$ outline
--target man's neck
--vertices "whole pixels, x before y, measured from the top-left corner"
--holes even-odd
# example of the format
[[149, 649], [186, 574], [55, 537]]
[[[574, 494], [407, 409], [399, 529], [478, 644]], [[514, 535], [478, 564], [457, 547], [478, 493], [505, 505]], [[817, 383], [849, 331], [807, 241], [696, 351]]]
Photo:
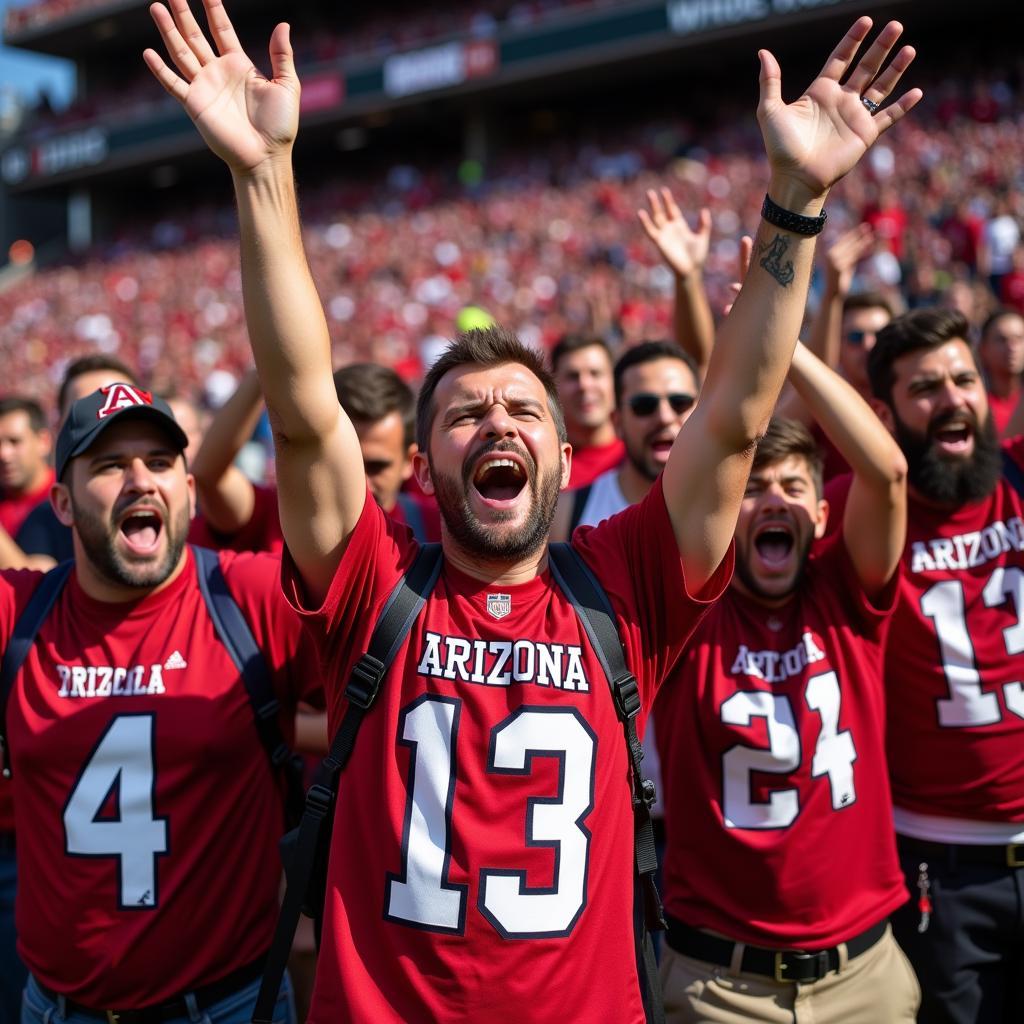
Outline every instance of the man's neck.
[[447, 531], [447, 527], [442, 524], [442, 548], [445, 561], [469, 577], [494, 585], [516, 585], [526, 583], [537, 577], [547, 567], [547, 543], [534, 552], [517, 560], [483, 558], [477, 554], [465, 550]]
[[590, 448], [605, 447], [615, 442], [617, 436], [613, 425], [610, 421], [606, 421], [600, 425], [592, 428], [577, 426], [572, 429], [569, 435], [569, 440], [574, 450]]
[[638, 504], [649, 492], [654, 482], [648, 475], [640, 471], [627, 456], [618, 471], [617, 480], [623, 496], [630, 505]]
[[991, 394], [1002, 399], [1010, 398], [1018, 395], [1021, 389], [1021, 381], [1019, 376], [1011, 374], [999, 374], [997, 375], [989, 375], [987, 391]]
[[32, 477], [32, 479], [22, 487], [18, 488], [7, 488], [3, 489], [3, 494], [10, 499], [20, 499], [34, 494], [41, 490], [48, 483], [50, 471], [48, 467], [44, 466]]

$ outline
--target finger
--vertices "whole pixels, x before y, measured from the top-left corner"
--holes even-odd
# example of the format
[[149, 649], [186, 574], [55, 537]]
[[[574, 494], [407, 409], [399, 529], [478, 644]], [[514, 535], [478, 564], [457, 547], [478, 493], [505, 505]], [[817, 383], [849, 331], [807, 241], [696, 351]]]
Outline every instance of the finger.
[[640, 208], [637, 212], [638, 217], [647, 235], [651, 241], [657, 243], [658, 232], [646, 210]]
[[220, 54], [225, 54], [229, 52], [241, 52], [242, 48], [221, 0], [203, 0], [206, 15], [211, 34]]
[[667, 188], [662, 188], [661, 192], [667, 214], [670, 219], [675, 220], [683, 220], [682, 214], [670, 190]]
[[290, 26], [286, 23], [280, 23], [275, 28], [272, 34], [269, 46], [269, 51], [273, 80], [278, 81], [289, 79], [293, 80], [297, 79], [294, 66], [293, 52], [290, 40]]
[[166, 7], [162, 4], [155, 4], [149, 9], [163, 40], [168, 55], [187, 81], [191, 81], [201, 68], [201, 62], [181, 35]]
[[838, 82], [842, 78], [855, 56], [858, 49], [870, 30], [873, 20], [869, 17], [863, 16], [854, 23], [830, 55], [822, 69], [819, 77], [832, 79]]
[[775, 57], [767, 50], [759, 50], [758, 55], [760, 63], [759, 88], [760, 90], [759, 109], [769, 104], [781, 103], [781, 69]]
[[712, 223], [711, 213], [709, 209], [705, 207], [700, 210], [698, 221], [698, 234], [702, 236], [706, 236], [710, 234]]
[[188, 90], [187, 84], [169, 68], [155, 50], [148, 48], [143, 52], [143, 59], [156, 78], [165, 89], [169, 93], [181, 102], [185, 100]]
[[922, 89], [914, 88], [905, 93], [901, 98], [876, 114], [873, 119], [880, 134], [884, 132], [908, 113], [923, 97]]
[[175, 23], [185, 41], [201, 64], [205, 64], [214, 59], [215, 55], [206, 37], [195, 18], [187, 0], [170, 0]]
[[863, 91], [862, 96], [880, 104], [888, 97], [916, 56], [916, 52], [912, 46], [905, 46], [897, 54], [885, 70]]
[[850, 75], [844, 87], [861, 94], [870, 86], [887, 56], [901, 35], [904, 27], [898, 22], [892, 20], [881, 31]]
[[648, 201], [651, 207], [651, 214], [653, 222], [658, 228], [663, 227], [665, 222], [665, 214], [661, 204], [661, 201], [655, 190], [647, 190]]

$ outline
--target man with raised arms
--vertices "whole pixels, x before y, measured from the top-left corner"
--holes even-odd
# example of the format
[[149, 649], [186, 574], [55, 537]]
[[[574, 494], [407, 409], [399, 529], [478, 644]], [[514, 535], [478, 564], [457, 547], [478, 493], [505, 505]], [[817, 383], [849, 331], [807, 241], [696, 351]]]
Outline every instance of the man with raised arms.
[[793, 420], [773, 420], [756, 453], [736, 531], [736, 574], [727, 593], [703, 621], [655, 704], [668, 829], [664, 898], [670, 926], [660, 964], [668, 1019], [671, 1023], [813, 1020], [819, 1024], [913, 1023], [919, 997], [917, 983], [888, 926], [888, 915], [908, 898], [895, 851], [885, 754], [883, 649], [896, 593], [894, 581], [906, 530], [906, 462], [896, 443], [856, 391], [802, 346], [797, 346], [790, 379], [806, 407], [853, 469], [853, 482], [840, 529], [812, 556], [812, 542], [824, 534], [830, 510], [822, 497], [823, 457], [807, 428]]
[[[540, 359], [500, 328], [463, 334], [429, 372], [418, 403], [416, 475], [425, 493], [436, 495], [443, 518], [444, 569], [364, 722], [338, 798], [330, 863], [324, 937], [310, 1020], [400, 1022], [608, 1020], [637, 1024], [645, 1018], [644, 996], [633, 943], [633, 826], [625, 742], [595, 650], [547, 567], [547, 537], [558, 494], [568, 481], [571, 456], [553, 382]], [[644, 501], [572, 542], [607, 591], [644, 707], [730, 574], [732, 535], [757, 439], [765, 430], [792, 355], [806, 297], [816, 228], [827, 191], [920, 96], [916, 89], [879, 111], [914, 55], [906, 47], [879, 73], [902, 28], [888, 24], [841, 84], [872, 24], [864, 17], [851, 27], [801, 100], [784, 105], [778, 63], [762, 50], [760, 118], [771, 170], [767, 222], [759, 228], [755, 264], [718, 339], [701, 397], [661, 476]], [[375, 619], [418, 547], [368, 499], [357, 435], [333, 391], [328, 330], [303, 253], [290, 160], [298, 119], [299, 91], [287, 25], [278, 25], [269, 42], [273, 80], [264, 80], [244, 53], [221, 4], [205, 0], [212, 46], [183, 0], [150, 8], [177, 72], [149, 49], [145, 61], [231, 170], [238, 201], [247, 320], [277, 446], [286, 591], [319, 639], [328, 676], [330, 714], [337, 725], [349, 669], [366, 644]]]

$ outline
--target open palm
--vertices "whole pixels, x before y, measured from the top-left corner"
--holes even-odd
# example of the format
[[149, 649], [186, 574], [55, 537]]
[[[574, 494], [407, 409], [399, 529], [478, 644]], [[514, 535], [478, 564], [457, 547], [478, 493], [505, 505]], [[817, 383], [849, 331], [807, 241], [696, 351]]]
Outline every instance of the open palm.
[[248, 171], [290, 148], [297, 132], [300, 86], [294, 71], [287, 25], [276, 26], [269, 46], [274, 79], [263, 77], [242, 49], [220, 0], [204, 0], [208, 24], [218, 52], [213, 50], [194, 18], [186, 0], [171, 0], [172, 15], [163, 4], [153, 4], [150, 9], [168, 52], [179, 73], [175, 73], [152, 48], [143, 53], [148, 66], [166, 90], [180, 101], [211, 149], [235, 170]]
[[800, 181], [812, 196], [821, 195], [858, 162], [879, 135], [902, 117], [921, 99], [921, 91], [915, 88], [873, 115], [864, 104], [864, 97], [876, 105], [885, 102], [916, 54], [912, 47], [904, 46], [880, 75], [880, 68], [903, 31], [896, 21], [886, 25], [845, 80], [841, 82], [871, 26], [871, 18], [859, 18], [836, 47], [817, 78], [796, 102], [786, 105], [781, 98], [781, 71], [775, 57], [761, 50], [761, 97], [757, 113], [772, 171]]

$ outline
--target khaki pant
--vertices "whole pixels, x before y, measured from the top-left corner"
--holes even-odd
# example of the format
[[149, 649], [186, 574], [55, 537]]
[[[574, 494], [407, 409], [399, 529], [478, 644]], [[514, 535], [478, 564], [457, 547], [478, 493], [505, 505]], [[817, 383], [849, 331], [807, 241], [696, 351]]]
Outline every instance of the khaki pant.
[[[739, 1024], [752, 1021], [767, 1024], [896, 1024], [914, 1021], [920, 1001], [920, 988], [912, 969], [888, 928], [880, 941], [859, 956], [847, 962], [845, 945], [840, 946], [840, 968], [818, 981], [807, 983], [777, 982], [772, 979], [692, 959], [663, 944], [659, 973], [663, 990], [667, 1024]], [[743, 946], [738, 946], [733, 965], [739, 964]]]

